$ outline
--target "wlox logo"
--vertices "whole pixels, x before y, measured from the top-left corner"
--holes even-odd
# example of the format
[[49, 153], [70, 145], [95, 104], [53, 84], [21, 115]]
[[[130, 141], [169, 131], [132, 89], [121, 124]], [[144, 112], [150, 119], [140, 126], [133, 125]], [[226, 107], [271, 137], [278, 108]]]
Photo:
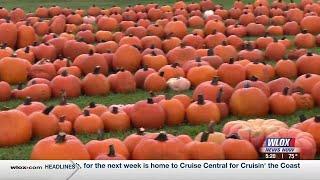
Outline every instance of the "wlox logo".
[[294, 147], [295, 145], [295, 139], [293, 138], [267, 138], [265, 141], [264, 147]]
[[261, 147], [261, 152], [264, 153], [290, 153], [299, 152], [299, 149], [297, 148], [295, 148], [295, 139], [293, 138], [266, 138], [266, 139], [262, 148]]

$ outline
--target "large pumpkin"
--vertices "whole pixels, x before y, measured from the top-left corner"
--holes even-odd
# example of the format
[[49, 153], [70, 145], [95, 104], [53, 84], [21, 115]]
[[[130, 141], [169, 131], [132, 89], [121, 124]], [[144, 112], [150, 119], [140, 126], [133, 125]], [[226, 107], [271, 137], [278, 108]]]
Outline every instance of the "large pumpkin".
[[319, 153], [320, 151], [320, 136], [319, 132], [320, 122], [320, 118], [319, 116], [315, 116], [315, 117], [310, 118], [298, 124], [297, 124], [295, 128], [302, 130], [302, 131], [310, 133], [313, 137], [316, 143], [317, 149], [317, 153]]
[[281, 128], [287, 128], [289, 127], [285, 123], [275, 119], [251, 119], [247, 121], [238, 120], [229, 122], [224, 125], [223, 130], [222, 132], [227, 136], [229, 136], [233, 134], [233, 133], [237, 133], [240, 137], [241, 139], [245, 139], [251, 142], [256, 148], [260, 148], [262, 145], [266, 136], [273, 132], [277, 131]]
[[30, 159], [35, 160], [89, 160], [90, 156], [84, 145], [79, 139], [74, 136], [70, 135], [66, 135], [65, 133], [60, 133], [57, 135], [55, 135], [47, 137], [37, 142], [35, 146], [33, 148], [31, 154]]
[[130, 45], [124, 44], [118, 48], [114, 54], [113, 63], [113, 68], [117, 69], [118, 68], [123, 68], [131, 72], [135, 72], [139, 68], [141, 61], [142, 58], [140, 53], [138, 49]]
[[166, 116], [165, 111], [159, 104], [155, 103], [154, 103], [152, 98], [148, 98], [147, 100], [138, 101], [132, 108], [130, 115], [133, 126], [137, 128], [143, 127], [146, 128], [160, 128], [164, 126]]
[[24, 59], [13, 57], [5, 57], [1, 59], [0, 64], [0, 79], [9, 83], [10, 84], [17, 84], [26, 82], [27, 80], [28, 73], [31, 67], [31, 66], [30, 62]]
[[93, 72], [86, 75], [82, 81], [81, 84], [82, 89], [83, 89], [85, 94], [90, 96], [101, 95], [105, 95], [109, 93], [110, 89], [110, 85], [108, 79], [100, 72], [101, 68], [100, 66], [96, 66]]
[[64, 71], [61, 75], [59, 75], [52, 79], [51, 84], [51, 85], [53, 96], [58, 97], [60, 97], [62, 93], [65, 93], [67, 97], [76, 97], [80, 96], [81, 92], [81, 83], [80, 79], [72, 75], [70, 75], [66, 72], [68, 71]]
[[31, 121], [29, 121], [27, 116], [24, 113], [17, 110], [11, 110], [7, 111], [0, 111], [0, 120], [1, 124], [0, 129], [0, 147], [11, 146], [25, 143], [29, 142], [32, 136], [32, 126]]

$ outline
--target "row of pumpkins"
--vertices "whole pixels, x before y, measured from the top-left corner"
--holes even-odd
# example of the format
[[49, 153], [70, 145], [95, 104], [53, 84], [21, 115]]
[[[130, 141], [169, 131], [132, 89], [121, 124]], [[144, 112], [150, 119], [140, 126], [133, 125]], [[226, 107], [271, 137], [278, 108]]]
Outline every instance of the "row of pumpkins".
[[300, 159], [314, 159], [316, 154], [320, 152], [320, 138], [318, 129], [320, 125], [319, 117], [313, 117], [295, 125], [290, 128], [283, 122], [273, 119], [253, 119], [246, 121], [231, 121], [224, 125], [223, 132], [215, 132], [213, 126], [215, 123], [211, 122], [207, 131], [201, 132], [193, 139], [190, 136], [183, 134], [177, 136], [161, 131], [158, 133], [146, 133], [143, 128], [139, 128], [137, 133], [129, 135], [122, 141], [116, 138], [104, 139], [100, 136], [97, 140], [92, 140], [84, 144], [76, 137], [72, 135], [68, 135], [62, 132], [42, 139], [36, 143], [31, 152], [30, 158], [34, 160], [53, 159], [81, 159], [104, 160], [124, 160], [128, 159], [141, 160], [162, 160], [166, 159], [173, 160], [221, 160], [225, 159], [232, 160], [252, 160], [259, 159], [259, 151], [265, 138], [295, 138], [295, 147], [300, 149]]

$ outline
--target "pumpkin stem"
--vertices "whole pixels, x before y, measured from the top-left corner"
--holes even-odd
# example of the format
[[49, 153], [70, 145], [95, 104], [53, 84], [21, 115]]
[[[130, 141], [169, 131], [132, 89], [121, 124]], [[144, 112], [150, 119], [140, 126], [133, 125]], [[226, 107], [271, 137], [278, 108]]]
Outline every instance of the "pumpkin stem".
[[55, 141], [57, 144], [61, 144], [61, 143], [65, 142], [66, 138], [65, 140], [66, 137], [66, 133], [62, 132], [59, 132], [55, 139]]
[[278, 39], [275, 37], [273, 37], [273, 42], [278, 42]]
[[54, 106], [52, 105], [50, 106], [45, 109], [44, 109], [42, 113], [46, 115], [50, 115], [48, 114], [53, 110]]
[[115, 114], [119, 113], [119, 108], [115, 106], [113, 106], [112, 109], [112, 113]]
[[217, 93], [216, 102], [217, 103], [221, 103], [222, 102], [223, 88], [221, 87], [218, 91]]
[[207, 56], [213, 56], [214, 54], [213, 48], [209, 48], [207, 51]]
[[22, 90], [23, 88], [23, 84], [21, 83], [19, 84], [18, 84], [17, 88], [18, 90]]
[[186, 47], [185, 43], [181, 42], [180, 45], [181, 48], [185, 48]]
[[143, 65], [143, 71], [147, 71], [148, 70], [148, 66], [147, 65]]
[[307, 54], [307, 56], [313, 56], [313, 53], [310, 51], [308, 51]]
[[208, 132], [210, 133], [214, 133], [215, 132], [214, 128], [215, 126], [215, 122], [214, 121], [210, 121], [209, 125], [208, 126]]
[[28, 97], [25, 98], [23, 105], [31, 105], [32, 101], [32, 98], [28, 96]]
[[25, 53], [29, 53], [30, 51], [30, 47], [28, 45], [25, 49]]
[[310, 78], [311, 76], [310, 72], [309, 74], [308, 72], [305, 76], [305, 78]]
[[166, 72], [162, 71], [160, 73], [159, 71], [159, 76], [164, 77], [164, 73]]
[[113, 144], [110, 144], [109, 147], [109, 151], [107, 155], [110, 157], [115, 157], [116, 153], [115, 154], [115, 149]]
[[97, 74], [95, 75], [100, 74], [101, 67], [100, 66], [96, 66], [94, 69], [93, 74]]
[[137, 135], [141, 135], [141, 136], [145, 134], [145, 129], [143, 128], [138, 128], [136, 133]]
[[230, 139], [240, 139], [240, 136], [236, 133], [234, 133], [232, 134], [226, 138]]
[[90, 116], [90, 111], [86, 109], [83, 111], [83, 115], [86, 116]]
[[255, 82], [256, 81], [258, 81], [258, 78], [256, 76], [252, 76], [248, 79]]
[[93, 49], [90, 49], [89, 54], [91, 57], [94, 53]]
[[155, 97], [156, 96], [154, 92], [152, 91], [149, 92], [150, 97]]
[[283, 92], [283, 95], [287, 96], [289, 93], [289, 87], [286, 87], [284, 88], [282, 94]]
[[209, 132], [205, 131], [204, 133], [203, 131], [201, 137], [200, 142], [207, 142], [207, 141], [209, 137]]
[[300, 114], [302, 115], [299, 115], [299, 121], [301, 122], [303, 122], [308, 119], [306, 117], [304, 114]]
[[302, 32], [304, 34], [308, 33], [308, 30], [307, 29], [303, 29]]
[[314, 117], [314, 121], [318, 123], [320, 123], [320, 115], [318, 115]]
[[59, 122], [64, 122], [66, 120], [66, 116], [60, 116], [59, 118]]
[[96, 107], [96, 103], [94, 102], [90, 102], [89, 104], [89, 108], [95, 108]]
[[7, 47], [7, 43], [6, 42], [1, 45], [1, 49], [5, 49]]
[[155, 49], [155, 44], [152, 44], [150, 47], [150, 49]]
[[171, 67], [176, 68], [178, 65], [179, 67], [179, 63], [173, 63], [171, 66]]
[[249, 82], [248, 82], [244, 84], [244, 88], [250, 88], [251, 87]]
[[195, 59], [196, 62], [201, 62], [201, 57], [197, 56]]
[[222, 45], [225, 46], [227, 46], [227, 42], [224, 40], [223, 42], [222, 40]]
[[198, 94], [198, 99], [197, 104], [200, 105], [204, 105], [205, 104], [204, 97], [201, 93], [199, 96]]
[[161, 142], [167, 141], [168, 140], [167, 133], [164, 131], [160, 131], [159, 135], [154, 139], [157, 140]]
[[63, 70], [61, 74], [61, 76], [66, 77], [68, 76], [68, 71], [67, 70]]
[[154, 102], [152, 98], [147, 98], [147, 103], [149, 104], [153, 104]]
[[220, 77], [217, 76], [213, 77], [213, 78], [211, 82], [212, 85], [218, 85], [219, 78]]
[[232, 57], [229, 59], [229, 64], [234, 64], [235, 59]]
[[152, 57], [153, 56], [157, 56], [156, 52], [154, 50], [152, 51], [151, 52]]

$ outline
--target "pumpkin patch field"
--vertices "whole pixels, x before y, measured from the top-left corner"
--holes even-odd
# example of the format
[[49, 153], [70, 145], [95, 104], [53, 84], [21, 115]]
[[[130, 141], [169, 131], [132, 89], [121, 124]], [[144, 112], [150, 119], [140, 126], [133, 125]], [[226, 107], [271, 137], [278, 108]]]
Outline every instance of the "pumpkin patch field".
[[184, 160], [236, 160], [243, 159], [254, 160], [262, 158], [259, 151], [266, 138], [295, 138], [295, 147], [300, 148], [300, 159], [319, 159], [320, 147], [320, 1], [312, 0], [209, 0], [187, 1], [161, 0], [156, 3], [146, 0], [88, 1], [84, 0], [56, 1], [0, 0], [0, 159], [24, 159], [41, 160], [45, 159], [124, 160], [128, 159], [143, 160], [179, 159]]

